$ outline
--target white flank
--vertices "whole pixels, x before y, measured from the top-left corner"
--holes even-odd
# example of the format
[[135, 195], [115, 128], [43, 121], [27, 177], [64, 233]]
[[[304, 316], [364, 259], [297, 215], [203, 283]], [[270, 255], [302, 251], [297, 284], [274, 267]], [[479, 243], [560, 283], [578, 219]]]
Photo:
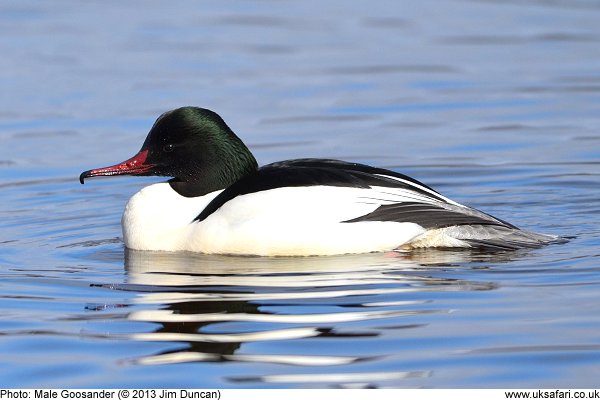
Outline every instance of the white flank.
[[393, 250], [426, 231], [419, 225], [406, 222], [402, 223], [370, 221], [347, 223], [342, 222], [368, 214], [382, 205], [409, 201], [436, 203], [431, 198], [409, 190], [383, 187], [359, 188], [319, 186], [278, 188], [239, 196], [229, 201], [202, 222], [192, 221], [219, 192], [214, 192], [201, 197], [187, 198], [179, 195], [165, 182], [146, 187], [132, 197], [126, 207], [122, 220], [125, 245], [129, 248], [140, 250], [189, 251], [207, 253], [288, 256], [325, 255], [372, 252]]

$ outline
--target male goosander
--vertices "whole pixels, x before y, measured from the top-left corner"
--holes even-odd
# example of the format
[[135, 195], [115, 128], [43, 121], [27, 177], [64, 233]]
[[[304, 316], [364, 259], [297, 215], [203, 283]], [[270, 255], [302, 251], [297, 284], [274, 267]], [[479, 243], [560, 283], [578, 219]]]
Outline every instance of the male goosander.
[[140, 151], [130, 159], [113, 166], [85, 171], [80, 176], [80, 182], [89, 177], [118, 175], [165, 176], [173, 179], [145, 187], [129, 200], [122, 217], [123, 238], [126, 247], [137, 250], [186, 251], [221, 254], [277, 256], [325, 255], [374, 252], [431, 247], [486, 247], [500, 249], [513, 249], [535, 247], [556, 241], [558, 237], [524, 231], [507, 222], [449, 199], [419, 181], [397, 172], [355, 163], [326, 159], [300, 159], [276, 162], [259, 168], [253, 155], [219, 115], [210, 110], [196, 107], [182, 107], [162, 114], [153, 125]]

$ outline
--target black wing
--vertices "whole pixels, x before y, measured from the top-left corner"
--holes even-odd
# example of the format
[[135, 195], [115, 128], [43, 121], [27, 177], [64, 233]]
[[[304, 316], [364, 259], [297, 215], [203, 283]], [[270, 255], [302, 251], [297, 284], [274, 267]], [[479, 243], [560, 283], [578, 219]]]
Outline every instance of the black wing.
[[462, 206], [456, 206], [448, 204], [436, 204], [412, 202], [404, 202], [400, 203], [381, 205], [371, 213], [343, 222], [380, 221], [409, 222], [416, 223], [427, 229], [433, 229], [451, 226], [466, 225], [497, 225], [517, 229], [515, 226], [475, 209]]

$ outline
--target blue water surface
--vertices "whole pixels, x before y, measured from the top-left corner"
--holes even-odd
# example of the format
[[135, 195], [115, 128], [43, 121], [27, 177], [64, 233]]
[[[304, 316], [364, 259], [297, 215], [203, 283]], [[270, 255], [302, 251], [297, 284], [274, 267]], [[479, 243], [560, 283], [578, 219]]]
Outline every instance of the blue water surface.
[[[0, 186], [4, 195], [0, 208], [0, 387], [460, 388], [539, 387], [595, 387], [600, 374], [600, 56], [600, 2], [583, 0], [523, 1], [465, 0], [440, 1], [318, 2], [174, 1], [85, 2], [9, 0], [0, 5]], [[299, 258], [234, 257], [125, 251], [121, 238], [120, 217], [128, 197], [159, 178], [96, 179], [81, 187], [78, 181], [80, 171], [117, 163], [135, 154], [158, 114], [186, 104], [215, 109], [250, 147], [261, 164], [288, 158], [333, 157], [390, 168], [416, 177], [450, 197], [531, 230], [572, 237], [569, 243], [526, 251], [493, 253], [431, 250], [401, 253]]]

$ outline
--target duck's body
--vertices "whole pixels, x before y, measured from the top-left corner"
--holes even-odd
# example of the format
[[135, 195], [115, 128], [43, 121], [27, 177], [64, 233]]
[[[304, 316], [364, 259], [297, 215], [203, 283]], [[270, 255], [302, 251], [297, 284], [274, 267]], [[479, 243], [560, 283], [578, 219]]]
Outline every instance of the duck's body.
[[325, 255], [372, 252], [425, 247], [490, 247], [508, 249], [537, 246], [554, 241], [556, 237], [523, 231], [508, 223], [469, 207], [456, 203], [416, 180], [392, 171], [335, 160], [306, 159], [285, 161], [258, 168], [252, 154], [216, 114], [204, 109], [186, 107], [163, 114], [156, 122], [140, 152], [130, 160], [112, 167], [83, 172], [81, 179], [92, 176], [122, 174], [175, 176], [171, 181], [146, 187], [132, 197], [126, 207], [122, 220], [124, 242], [128, 248], [140, 250], [187, 251], [207, 253], [274, 256]]
[[[342, 196], [356, 196], [359, 189], [337, 189], [316, 187], [306, 188], [287, 188], [240, 196], [228, 202], [204, 220], [190, 223], [198, 215], [193, 209], [203, 210], [220, 192], [215, 192], [201, 197], [187, 198], [178, 195], [169, 188], [168, 184], [160, 183], [148, 187], [139, 192], [129, 201], [122, 220], [125, 245], [132, 249], [174, 251], [183, 250], [206, 253], [275, 256], [327, 255], [392, 250], [424, 230], [414, 223], [366, 222], [350, 224], [339, 223], [351, 215], [356, 215], [356, 209], [363, 209], [366, 214], [373, 206], [346, 207], [333, 203]], [[179, 209], [168, 215], [160, 213], [162, 206], [155, 202], [158, 198], [168, 200]], [[289, 200], [301, 201], [305, 208], [299, 211]], [[275, 206], [282, 202], [288, 206]], [[146, 235], [149, 231], [155, 234]]]

